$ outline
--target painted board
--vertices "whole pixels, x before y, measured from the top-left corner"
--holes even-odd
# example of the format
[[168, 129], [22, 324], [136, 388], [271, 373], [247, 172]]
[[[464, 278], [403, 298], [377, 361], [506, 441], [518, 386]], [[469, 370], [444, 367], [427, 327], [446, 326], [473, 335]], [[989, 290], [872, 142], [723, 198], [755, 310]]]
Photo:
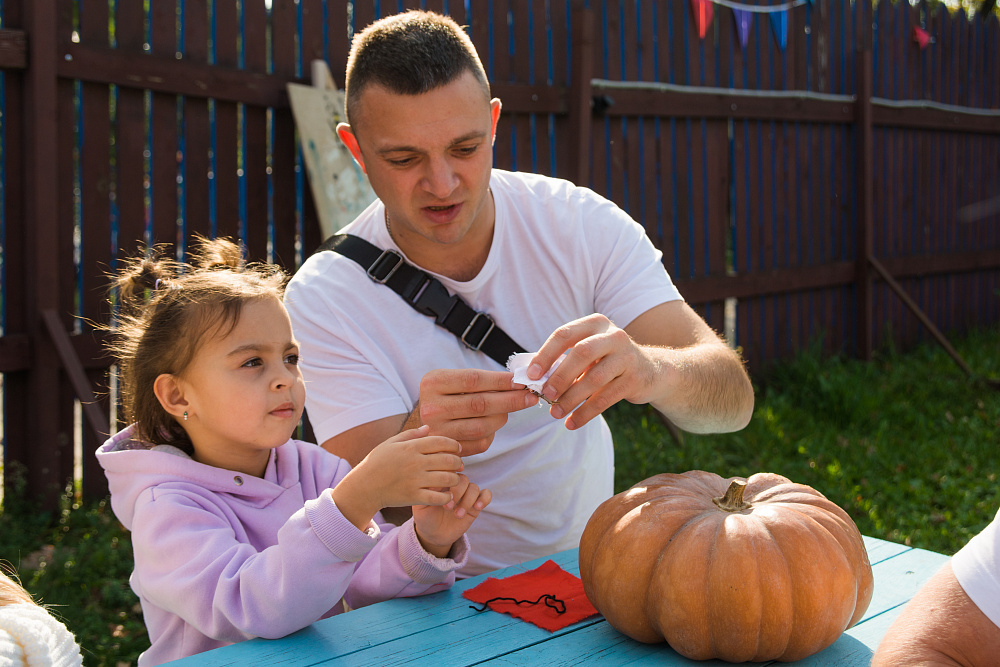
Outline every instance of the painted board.
[[309, 182], [323, 237], [327, 238], [355, 219], [376, 197], [364, 173], [354, 161], [350, 153], [336, 134], [336, 125], [344, 119], [344, 94], [342, 90], [332, 90], [291, 83], [287, 83], [287, 89], [301, 145]]

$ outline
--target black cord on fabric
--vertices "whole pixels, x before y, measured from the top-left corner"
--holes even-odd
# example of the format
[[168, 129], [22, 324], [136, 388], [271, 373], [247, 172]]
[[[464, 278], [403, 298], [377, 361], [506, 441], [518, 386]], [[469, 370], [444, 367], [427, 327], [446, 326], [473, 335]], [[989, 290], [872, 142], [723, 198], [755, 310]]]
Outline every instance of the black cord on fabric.
[[535, 601], [527, 600], [519, 600], [515, 598], [505, 597], [495, 597], [484, 602], [482, 608], [478, 608], [473, 605], [469, 605], [470, 608], [478, 612], [482, 612], [488, 609], [488, 605], [492, 602], [497, 601], [509, 601], [519, 605], [522, 604], [528, 604], [535, 605], [544, 602], [545, 605], [555, 610], [558, 614], [562, 614], [566, 612], [566, 607], [565, 602], [550, 594], [544, 594]]

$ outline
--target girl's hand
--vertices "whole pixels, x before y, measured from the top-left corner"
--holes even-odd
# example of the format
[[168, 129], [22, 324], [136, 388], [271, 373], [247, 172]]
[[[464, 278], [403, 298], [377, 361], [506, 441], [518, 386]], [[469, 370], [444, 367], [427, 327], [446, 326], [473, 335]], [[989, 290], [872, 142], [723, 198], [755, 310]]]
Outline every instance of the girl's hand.
[[425, 550], [438, 558], [447, 557], [453, 545], [468, 529], [486, 506], [491, 502], [492, 494], [488, 489], [481, 489], [475, 484], [470, 482], [466, 476], [459, 474], [460, 482], [443, 492], [451, 494], [449, 502], [441, 505], [414, 505], [412, 509], [415, 529], [418, 538]]
[[361, 530], [365, 530], [375, 513], [383, 508], [416, 505], [444, 505], [452, 500], [449, 488], [459, 485], [462, 477], [459, 472], [465, 467], [460, 457], [461, 445], [453, 439], [441, 436], [427, 436], [428, 425], [408, 430], [390, 438], [371, 451], [332, 491], [334, 500], [343, 515]]

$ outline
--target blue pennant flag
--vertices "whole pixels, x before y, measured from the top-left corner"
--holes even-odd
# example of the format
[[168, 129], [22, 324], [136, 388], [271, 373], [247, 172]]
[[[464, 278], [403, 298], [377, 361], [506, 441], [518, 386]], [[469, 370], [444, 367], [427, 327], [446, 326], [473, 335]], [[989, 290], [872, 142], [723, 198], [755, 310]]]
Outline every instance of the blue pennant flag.
[[782, 51], [786, 49], [788, 33], [788, 18], [787, 11], [770, 12], [770, 18], [777, 42]]

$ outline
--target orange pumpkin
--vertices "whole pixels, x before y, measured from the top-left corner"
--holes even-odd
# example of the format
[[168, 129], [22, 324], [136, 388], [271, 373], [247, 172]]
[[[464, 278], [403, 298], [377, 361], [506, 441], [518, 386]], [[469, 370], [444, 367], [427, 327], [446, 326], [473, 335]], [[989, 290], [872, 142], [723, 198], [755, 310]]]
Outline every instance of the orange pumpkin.
[[800, 659], [824, 649], [861, 618], [871, 600], [874, 579], [860, 532], [845, 511], [811, 488], [775, 474], [759, 473], [747, 478], [724, 479], [710, 472], [692, 471], [683, 474], [658, 474], [605, 501], [591, 516], [582, 537], [579, 552], [580, 573], [587, 596], [613, 627], [636, 640], [652, 643], [666, 640], [680, 655], [696, 660], [716, 658], [732, 662]]

